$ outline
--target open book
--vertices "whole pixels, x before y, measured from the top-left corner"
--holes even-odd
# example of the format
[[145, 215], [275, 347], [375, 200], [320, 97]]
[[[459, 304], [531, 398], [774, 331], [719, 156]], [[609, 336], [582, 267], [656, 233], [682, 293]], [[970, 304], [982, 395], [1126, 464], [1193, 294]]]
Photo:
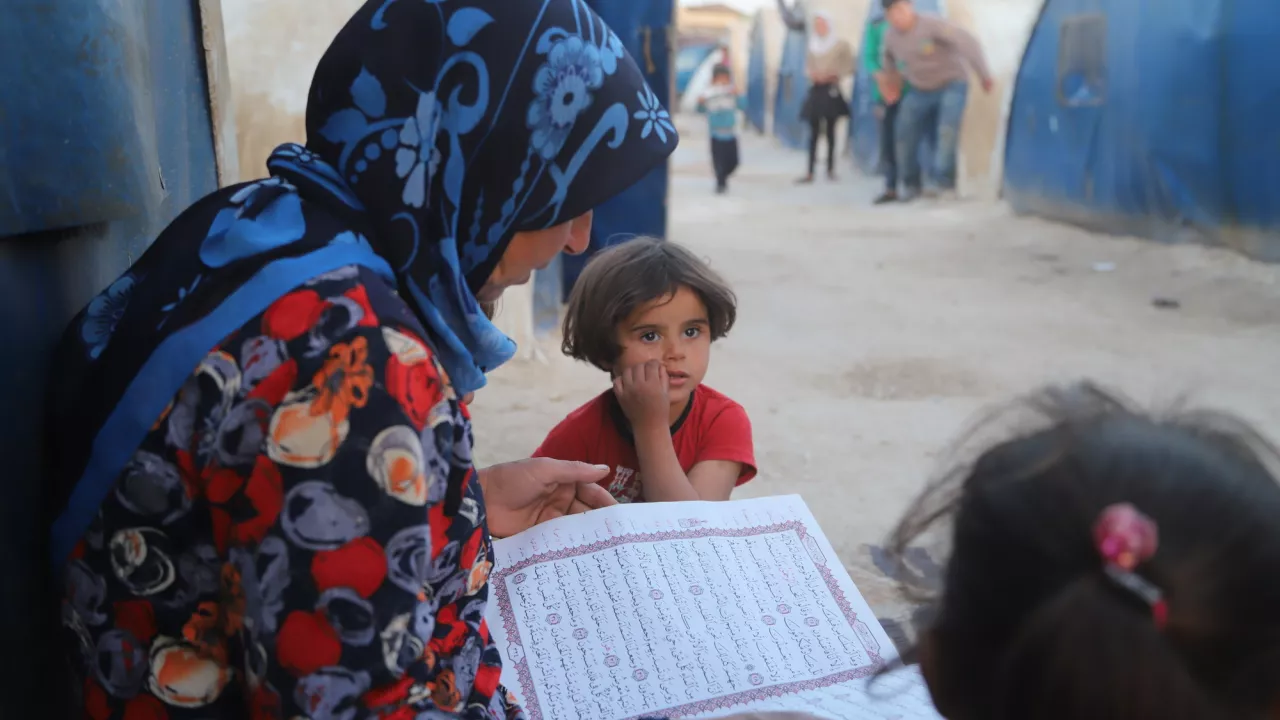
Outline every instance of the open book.
[[867, 683], [897, 653], [800, 497], [787, 496], [715, 503], [699, 502], [623, 505], [552, 521], [497, 543], [488, 622], [504, 660], [502, 683], [518, 697], [532, 720], [617, 720], [641, 717], [713, 717], [747, 711], [802, 711], [823, 717], [875, 720], [938, 720], [917, 670], [900, 669]]

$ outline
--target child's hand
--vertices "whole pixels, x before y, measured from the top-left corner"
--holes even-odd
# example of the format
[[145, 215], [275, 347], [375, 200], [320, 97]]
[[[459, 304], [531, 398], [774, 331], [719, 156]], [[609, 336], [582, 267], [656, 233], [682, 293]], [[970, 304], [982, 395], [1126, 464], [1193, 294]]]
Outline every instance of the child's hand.
[[669, 393], [669, 377], [661, 361], [650, 361], [624, 369], [614, 381], [614, 392], [624, 412], [634, 427], [667, 427], [669, 423], [670, 406]]

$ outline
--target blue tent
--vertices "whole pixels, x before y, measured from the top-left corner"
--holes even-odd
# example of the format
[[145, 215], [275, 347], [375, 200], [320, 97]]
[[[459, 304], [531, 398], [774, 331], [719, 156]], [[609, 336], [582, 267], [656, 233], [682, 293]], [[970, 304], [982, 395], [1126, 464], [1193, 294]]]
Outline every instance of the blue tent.
[[1274, 67], [1280, 17], [1273, 0], [1047, 0], [1018, 74], [1008, 129], [1003, 192], [1015, 209], [1108, 231], [1138, 234], [1171, 241], [1192, 240], [1227, 245], [1257, 257], [1280, 261], [1280, 76], [1266, 70]]
[[8, 0], [0, 27], [0, 62], [7, 71], [0, 88], [0, 218], [0, 325], [12, 350], [0, 358], [0, 455], [5, 458], [5, 480], [0, 506], [0, 635], [23, 653], [21, 661], [7, 662], [0, 684], [4, 717], [54, 716], [62, 677], [49, 677], [65, 668], [47, 610], [58, 602], [43, 595], [47, 559], [42, 454], [43, 407], [50, 351], [71, 316], [128, 266], [181, 209], [217, 187], [217, 170], [201, 33], [204, 25], [194, 2], [148, 2], [146, 12], [85, 0]]
[[766, 105], [767, 99], [766, 76], [767, 72], [766, 63], [765, 33], [761, 16], [757, 15], [753, 24], [750, 41], [748, 61], [746, 96], [746, 119], [760, 133], [766, 132]]
[[[879, 145], [880, 141], [879, 123], [875, 115], [875, 106], [872, 93], [874, 81], [861, 55], [860, 46], [856, 69], [854, 90], [851, 99], [851, 117], [849, 125], [850, 141], [855, 166], [867, 173], [877, 173], [880, 161]], [[940, 0], [915, 0], [914, 5], [920, 11], [942, 15]], [[872, 1], [866, 27], [884, 18], [882, 2]], [[921, 152], [927, 157], [932, 157], [932, 137], [925, 139]]]
[[778, 73], [778, 79], [774, 102], [773, 133], [783, 144], [795, 148], [807, 147], [809, 136], [809, 126], [800, 117], [800, 111], [810, 84], [806, 72], [807, 37], [804, 30], [789, 29], [786, 35]]

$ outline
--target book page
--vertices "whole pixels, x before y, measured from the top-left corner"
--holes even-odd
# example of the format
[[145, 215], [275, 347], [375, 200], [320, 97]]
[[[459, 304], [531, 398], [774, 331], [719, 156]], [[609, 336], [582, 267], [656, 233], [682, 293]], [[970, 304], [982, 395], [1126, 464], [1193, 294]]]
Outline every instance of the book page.
[[641, 717], [713, 717], [745, 711], [793, 710], [825, 717], [876, 720], [938, 720], [916, 669], [901, 669], [867, 683], [897, 653], [800, 497], [788, 496], [714, 503], [700, 502], [623, 505], [545, 523], [515, 537], [497, 541], [487, 622], [504, 659], [502, 683], [517, 696], [532, 720], [617, 720]]

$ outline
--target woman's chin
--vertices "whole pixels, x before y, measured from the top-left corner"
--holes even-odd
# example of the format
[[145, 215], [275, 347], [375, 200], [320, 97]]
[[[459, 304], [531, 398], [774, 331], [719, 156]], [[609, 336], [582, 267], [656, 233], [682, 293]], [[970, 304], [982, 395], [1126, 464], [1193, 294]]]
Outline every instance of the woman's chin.
[[500, 299], [505, 289], [503, 286], [495, 286], [486, 284], [477, 291], [475, 297], [478, 302], [483, 303], [495, 303]]

